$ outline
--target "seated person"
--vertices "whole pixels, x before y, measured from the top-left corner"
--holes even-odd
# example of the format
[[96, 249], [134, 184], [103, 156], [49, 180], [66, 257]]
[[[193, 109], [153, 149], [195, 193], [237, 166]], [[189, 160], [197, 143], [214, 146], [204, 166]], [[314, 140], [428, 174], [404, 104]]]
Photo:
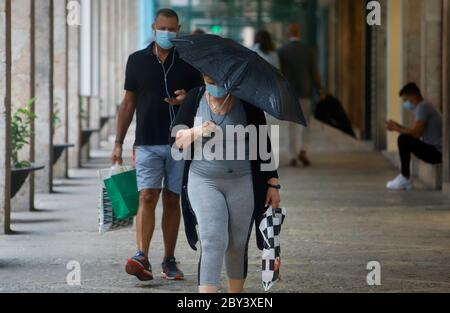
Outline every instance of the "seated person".
[[403, 100], [403, 105], [404, 109], [413, 111], [415, 116], [415, 122], [413, 128], [406, 128], [391, 120], [386, 123], [386, 130], [394, 132], [398, 132], [400, 135], [398, 139], [398, 145], [401, 162], [401, 174], [396, 178], [387, 184], [387, 188], [391, 190], [408, 190], [412, 189], [412, 184], [410, 172], [410, 168], [411, 154], [425, 162], [432, 164], [442, 164], [442, 115], [434, 108], [432, 104], [424, 99], [418, 86], [411, 82], [400, 91], [400, 96]]

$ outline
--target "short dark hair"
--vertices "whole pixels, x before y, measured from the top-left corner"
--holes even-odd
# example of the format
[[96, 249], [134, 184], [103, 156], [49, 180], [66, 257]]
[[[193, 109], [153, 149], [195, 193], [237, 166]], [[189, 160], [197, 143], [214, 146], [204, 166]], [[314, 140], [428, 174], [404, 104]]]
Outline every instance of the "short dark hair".
[[160, 15], [164, 16], [168, 18], [176, 18], [178, 23], [179, 21], [179, 17], [177, 13], [173, 10], [168, 8], [164, 8], [157, 11], [155, 19], [157, 19]]
[[413, 95], [417, 96], [422, 97], [422, 94], [420, 89], [417, 85], [416, 83], [408, 83], [408, 84], [404, 86], [401, 90], [399, 94], [400, 96], [401, 97], [405, 95]]

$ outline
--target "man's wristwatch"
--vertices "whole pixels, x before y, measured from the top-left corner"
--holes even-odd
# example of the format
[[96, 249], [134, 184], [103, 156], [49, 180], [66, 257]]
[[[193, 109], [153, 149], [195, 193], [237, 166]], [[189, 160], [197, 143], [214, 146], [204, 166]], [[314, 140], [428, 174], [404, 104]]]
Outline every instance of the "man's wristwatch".
[[281, 185], [277, 184], [279, 185], [275, 185], [268, 183], [269, 188], [271, 188], [279, 190], [281, 189]]

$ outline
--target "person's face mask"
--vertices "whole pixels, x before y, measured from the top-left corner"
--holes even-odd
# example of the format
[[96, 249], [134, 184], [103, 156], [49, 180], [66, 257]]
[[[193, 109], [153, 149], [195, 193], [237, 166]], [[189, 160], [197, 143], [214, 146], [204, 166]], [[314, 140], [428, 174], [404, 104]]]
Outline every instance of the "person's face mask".
[[403, 104], [403, 108], [407, 110], [412, 111], [415, 109], [415, 105], [409, 100], [407, 102], [406, 100]]
[[228, 93], [226, 89], [222, 87], [219, 86], [206, 83], [206, 91], [212, 96], [216, 98], [221, 98], [225, 97]]
[[173, 45], [170, 40], [177, 37], [177, 33], [168, 31], [156, 30], [155, 35], [155, 40], [158, 45], [162, 48], [166, 50], [172, 49]]

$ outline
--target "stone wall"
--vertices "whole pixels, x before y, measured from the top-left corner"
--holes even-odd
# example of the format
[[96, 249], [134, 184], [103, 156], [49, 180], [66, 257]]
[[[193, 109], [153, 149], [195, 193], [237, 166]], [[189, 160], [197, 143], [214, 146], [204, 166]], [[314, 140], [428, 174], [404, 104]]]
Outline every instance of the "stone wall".
[[[11, 38], [12, 42], [11, 61], [11, 93], [12, 113], [24, 107], [32, 97], [31, 83], [32, 71], [32, 47], [31, 4], [31, 0], [15, 0], [11, 2]], [[30, 189], [33, 189], [33, 181], [30, 176], [18, 194], [12, 201], [12, 211], [22, 211], [29, 210], [34, 207], [34, 197]], [[26, 161], [31, 161], [32, 153], [29, 146], [25, 146], [19, 155], [19, 160]]]
[[[0, 212], [0, 232], [8, 232], [10, 228], [10, 207], [14, 212], [34, 209], [34, 192], [48, 193], [52, 191], [54, 177], [67, 179], [70, 168], [79, 168], [82, 164], [81, 133], [83, 127], [100, 128], [100, 117], [115, 116], [117, 106], [123, 96], [123, 83], [127, 58], [129, 54], [137, 50], [138, 39], [138, 0], [93, 0], [84, 2], [92, 6], [91, 25], [92, 48], [90, 51], [94, 66], [90, 68], [92, 80], [99, 84], [92, 84], [91, 93], [80, 97], [80, 25], [67, 23], [70, 13], [73, 18], [81, 13], [80, 6], [82, 1], [56, 0], [0, 0]], [[10, 181], [11, 153], [10, 134], [11, 114], [18, 109], [24, 107], [32, 97], [36, 97], [34, 110], [38, 117], [32, 125], [34, 133], [29, 145], [20, 152], [20, 160], [28, 160], [40, 165], [45, 165], [45, 169], [30, 176], [14, 199], [10, 202]], [[115, 132], [115, 121], [111, 117], [101, 136], [93, 137], [87, 147], [94, 149], [100, 146], [100, 142]], [[53, 143], [58, 144], [74, 144], [75, 146], [62, 156], [57, 164], [53, 166]], [[54, 125], [53, 117], [57, 111], [60, 124]], [[85, 113], [81, 109], [81, 104], [85, 102]], [[89, 118], [84, 120], [83, 115]]]
[[10, 159], [10, 115], [11, 107], [9, 90], [10, 78], [10, 57], [7, 51], [10, 47], [10, 28], [7, 22], [8, 18], [7, 15], [10, 15], [10, 0], [0, 0], [0, 151], [6, 153], [0, 153], [0, 234], [9, 232], [10, 206], [10, 179], [9, 181], [11, 164]]

